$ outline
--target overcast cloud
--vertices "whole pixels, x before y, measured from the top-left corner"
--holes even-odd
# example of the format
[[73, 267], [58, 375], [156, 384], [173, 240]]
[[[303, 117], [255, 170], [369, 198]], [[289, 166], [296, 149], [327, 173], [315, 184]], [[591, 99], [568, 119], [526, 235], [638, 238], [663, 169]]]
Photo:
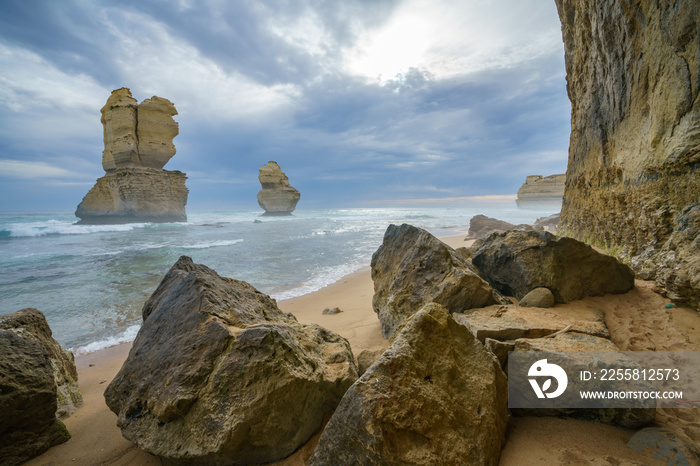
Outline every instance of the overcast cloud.
[[174, 141], [178, 152], [165, 168], [188, 173], [189, 208], [257, 209], [258, 167], [275, 159], [303, 195], [298, 208], [416, 203], [457, 202], [476, 196], [507, 196], [516, 192], [526, 175], [565, 172], [570, 124], [560, 26], [554, 1], [530, 0], [405, 0], [329, 2], [323, 0], [226, 2], [214, 0], [53, 1], [5, 0], [0, 3], [0, 210], [74, 209], [97, 178], [101, 176], [102, 129], [99, 111], [114, 88], [129, 87], [138, 102], [157, 94], [175, 103], [180, 132]]

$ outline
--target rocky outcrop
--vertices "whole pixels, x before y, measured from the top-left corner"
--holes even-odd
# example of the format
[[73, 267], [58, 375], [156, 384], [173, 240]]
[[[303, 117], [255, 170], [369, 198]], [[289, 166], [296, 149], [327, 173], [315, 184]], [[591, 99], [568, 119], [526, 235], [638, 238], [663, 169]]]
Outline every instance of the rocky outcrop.
[[265, 211], [265, 215], [290, 215], [295, 209], [296, 205], [300, 198], [300, 192], [290, 186], [288, 178], [282, 171], [276, 162], [270, 161], [267, 165], [263, 165], [259, 170], [259, 178], [262, 188], [258, 193], [257, 198], [259, 204]]
[[187, 177], [179, 171], [164, 171], [163, 167], [176, 152], [172, 140], [178, 133], [178, 124], [172, 118], [178, 112], [169, 100], [155, 96], [138, 104], [126, 87], [114, 91], [101, 111], [104, 137], [104, 148], [102, 162], [106, 175], [98, 180], [79, 205], [76, 212], [80, 224], [126, 223], [137, 222], [183, 222], [187, 220], [185, 210], [188, 193], [185, 183]]
[[544, 177], [540, 175], [532, 175], [526, 177], [526, 182], [518, 189], [516, 202], [518, 206], [526, 206], [530, 204], [543, 203], [561, 203], [564, 194], [566, 174], [557, 174]]
[[271, 298], [244, 282], [221, 277], [212, 270], [183, 255], [170, 270], [143, 308], [144, 321], [125, 363], [105, 392], [106, 403], [118, 416], [118, 423], [124, 436], [146, 451], [164, 458], [170, 462], [185, 464], [257, 464], [283, 459], [308, 440], [320, 426], [325, 416], [333, 411], [347, 389], [358, 376], [348, 341], [318, 325], [300, 325], [293, 316], [282, 313]]
[[700, 232], [700, 61], [700, 4], [694, 0], [671, 2], [556, 0], [562, 27], [567, 75], [567, 90], [572, 106], [572, 124], [566, 186], [561, 222], [566, 234], [615, 251], [648, 278], [655, 278], [673, 299], [700, 307], [700, 251], [697, 239]]
[[374, 285], [373, 307], [379, 318], [384, 336], [388, 338], [402, 321], [430, 302], [438, 303], [452, 312], [461, 312], [467, 309], [502, 303], [510, 302], [493, 289], [478, 273], [465, 258], [426, 231], [406, 224], [400, 226], [390, 225], [386, 230], [382, 245], [373, 255], [371, 262], [371, 274]]
[[43, 314], [35, 309], [25, 309], [0, 318], [0, 463], [10, 465], [19, 464], [46, 451], [50, 447], [67, 441], [71, 436], [59, 418], [65, 418], [74, 412], [83, 402], [77, 383], [77, 373], [72, 353], [62, 349], [55, 340]]
[[522, 224], [517, 225], [480, 214], [471, 218], [470, 221], [469, 230], [465, 240], [478, 239], [484, 238], [495, 232], [508, 231], [513, 230], [526, 231], [533, 230], [532, 225]]
[[506, 379], [496, 359], [461, 325], [456, 322], [445, 308], [436, 304], [429, 304], [404, 322], [397, 332], [390, 346], [356, 383], [351, 386], [328, 423], [310, 460], [309, 465], [356, 464], [370, 465], [389, 464], [414, 464], [418, 465], [457, 464], [497, 465], [507, 425]]
[[500, 233], [495, 233], [485, 239], [477, 241], [473, 246], [472, 263], [480, 269], [494, 287], [504, 294], [521, 299], [532, 290], [539, 287], [549, 288], [557, 303], [565, 303], [588, 296], [596, 296], [626, 292], [634, 287], [634, 274], [629, 267], [621, 263], [613, 257], [596, 252], [592, 247], [571, 238], [559, 237], [544, 231], [532, 231], [526, 232], [511, 231]]
[[79, 224], [102, 224], [148, 222], [185, 222], [187, 218], [185, 208], [188, 191], [185, 185], [186, 175], [179, 172], [160, 170], [127, 169], [116, 171], [97, 180], [95, 185], [84, 198], [76, 210], [76, 216], [80, 218]]

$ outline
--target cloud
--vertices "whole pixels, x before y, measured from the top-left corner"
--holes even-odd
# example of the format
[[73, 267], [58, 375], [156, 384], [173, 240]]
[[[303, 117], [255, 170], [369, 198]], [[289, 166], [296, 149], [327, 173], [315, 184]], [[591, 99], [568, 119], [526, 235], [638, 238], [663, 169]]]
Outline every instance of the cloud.
[[32, 179], [55, 178], [75, 178], [82, 177], [83, 175], [58, 167], [42, 162], [23, 161], [11, 160], [0, 160], [0, 177], [7, 178], [14, 178], [31, 180]]

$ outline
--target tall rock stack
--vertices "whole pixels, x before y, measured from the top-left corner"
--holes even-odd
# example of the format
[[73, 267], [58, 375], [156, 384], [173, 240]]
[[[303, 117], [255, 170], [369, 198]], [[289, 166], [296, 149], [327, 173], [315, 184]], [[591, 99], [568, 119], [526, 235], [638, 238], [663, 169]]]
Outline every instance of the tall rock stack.
[[555, 0], [562, 24], [567, 76], [567, 89], [572, 105], [572, 127], [565, 194], [560, 226], [568, 235], [619, 251], [643, 278], [655, 278], [671, 298], [699, 307], [700, 302], [700, 172], [700, 4], [695, 0], [679, 0], [675, 2], [655, 2], [643, 0]]
[[102, 162], [106, 175], [101, 178], [82, 200], [75, 212], [80, 224], [102, 224], [144, 222], [183, 222], [187, 220], [185, 209], [189, 189], [185, 187], [186, 175], [178, 171], [167, 171], [162, 169], [176, 151], [172, 141], [178, 133], [178, 125], [172, 117], [178, 113], [169, 100], [155, 96], [138, 104], [127, 87], [114, 90], [101, 111], [104, 131], [104, 148]]
[[267, 165], [263, 165], [259, 170], [259, 178], [262, 188], [258, 193], [257, 198], [259, 204], [265, 211], [264, 215], [291, 215], [291, 212], [295, 210], [296, 205], [300, 198], [300, 193], [295, 188], [291, 187], [287, 177], [276, 162], [270, 161]]

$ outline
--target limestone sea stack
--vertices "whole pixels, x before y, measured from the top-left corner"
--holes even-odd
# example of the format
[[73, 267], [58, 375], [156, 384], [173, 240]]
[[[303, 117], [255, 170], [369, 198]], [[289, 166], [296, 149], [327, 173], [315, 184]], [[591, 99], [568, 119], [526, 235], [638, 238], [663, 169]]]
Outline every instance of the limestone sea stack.
[[519, 207], [526, 207], [531, 204], [544, 203], [561, 203], [564, 194], [566, 175], [563, 173], [544, 177], [540, 175], [532, 175], [526, 177], [526, 182], [518, 189], [516, 202]]
[[162, 169], [176, 152], [173, 140], [178, 133], [178, 125], [172, 117], [178, 113], [170, 100], [155, 96], [138, 104], [127, 87], [114, 90], [101, 111], [104, 131], [104, 148], [102, 162], [106, 175], [100, 178], [79, 204], [75, 214], [80, 218], [79, 224], [104, 224], [146, 222], [183, 222], [187, 220], [185, 209], [188, 193], [185, 183], [186, 175], [178, 171], [169, 171]]
[[262, 188], [258, 193], [257, 198], [259, 204], [265, 211], [264, 215], [291, 215], [291, 212], [295, 210], [296, 205], [300, 198], [300, 193], [295, 188], [291, 187], [287, 177], [276, 162], [270, 161], [267, 165], [263, 165], [259, 170], [259, 178]]
[[572, 104], [570, 144], [565, 195], [560, 227], [567, 235], [609, 248], [628, 261], [641, 278], [656, 280], [672, 299], [700, 307], [700, 186], [700, 2], [693, 0], [666, 2], [607, 0], [600, 3], [589, 0], [556, 0], [562, 27], [567, 75], [567, 91]]

